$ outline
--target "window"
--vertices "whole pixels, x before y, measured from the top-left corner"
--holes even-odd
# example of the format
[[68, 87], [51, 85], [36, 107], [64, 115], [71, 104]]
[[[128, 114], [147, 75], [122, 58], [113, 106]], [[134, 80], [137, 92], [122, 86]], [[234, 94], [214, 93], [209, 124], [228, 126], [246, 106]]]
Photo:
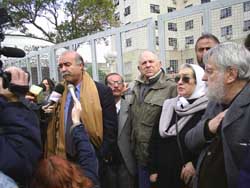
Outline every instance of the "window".
[[171, 31], [177, 31], [177, 25], [178, 24], [169, 22], [168, 25], [168, 30]]
[[250, 20], [245, 20], [247, 21], [244, 21], [243, 31], [249, 31], [250, 29]]
[[160, 12], [160, 6], [159, 5], [151, 4], [150, 5], [150, 11], [151, 13], [155, 13], [159, 14]]
[[232, 35], [232, 25], [227, 26], [223, 27], [221, 29], [221, 36], [223, 37], [228, 35]]
[[177, 47], [177, 38], [169, 38], [169, 46]]
[[201, 4], [210, 2], [210, 0], [201, 0]]
[[119, 0], [114, 0], [114, 6], [118, 6], [119, 4]]
[[221, 8], [221, 12], [220, 19], [226, 18], [232, 16], [232, 8], [230, 7], [222, 9]]
[[128, 38], [127, 40], [126, 38], [126, 47], [131, 47], [132, 45], [132, 38]]
[[194, 44], [194, 37], [192, 36], [188, 36], [186, 37], [185, 38], [185, 44], [187, 45]]
[[155, 28], [158, 29], [158, 22], [159, 21], [155, 20]]
[[173, 7], [168, 7], [168, 13], [171, 12], [175, 11], [177, 9]]
[[159, 38], [160, 37], [156, 36], [156, 45], [159, 46]]
[[130, 14], [130, 6], [129, 6], [127, 7], [126, 7], [124, 12], [124, 16], [126, 16]]
[[190, 4], [186, 6], [184, 7], [187, 8], [188, 8], [193, 6], [194, 5]]
[[126, 62], [124, 64], [124, 74], [127, 75], [131, 74], [132, 70], [132, 62], [130, 61]]
[[116, 12], [114, 16], [116, 21], [119, 21], [120, 19], [120, 13], [118, 11], [117, 14]]
[[170, 60], [170, 67], [172, 67], [173, 71], [173, 72], [177, 73], [178, 69], [178, 60]]
[[243, 6], [244, 8], [244, 12], [250, 11], [250, 1], [246, 1], [248, 2], [244, 2]]
[[189, 64], [193, 64], [194, 63], [194, 59], [192, 58], [188, 58], [190, 59], [186, 59], [186, 63]]
[[185, 22], [185, 30], [189, 30], [193, 28], [193, 20], [192, 20]]

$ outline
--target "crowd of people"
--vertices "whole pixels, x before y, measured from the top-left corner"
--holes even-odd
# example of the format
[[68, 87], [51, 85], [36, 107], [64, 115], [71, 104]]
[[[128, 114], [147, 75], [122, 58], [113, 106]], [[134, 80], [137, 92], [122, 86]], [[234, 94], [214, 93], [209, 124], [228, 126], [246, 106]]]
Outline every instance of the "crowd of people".
[[[196, 42], [195, 49], [198, 64], [182, 64], [174, 78], [170, 77], [164, 70], [161, 62], [156, 53], [146, 50], [141, 53], [138, 59], [139, 77], [127, 86], [123, 77], [118, 73], [111, 73], [106, 75], [104, 84], [94, 81], [84, 69], [84, 61], [80, 54], [75, 51], [66, 51], [61, 54], [58, 60], [58, 69], [63, 79], [59, 84], [62, 88], [60, 93], [54, 94], [58, 87], [50, 78], [44, 78], [41, 83], [44, 87], [43, 93], [44, 97], [42, 101], [38, 103], [35, 96], [28, 95], [29, 74], [20, 68], [14, 67], [9, 67], [2, 71], [0, 78], [0, 154], [0, 187], [39, 188], [166, 188], [181, 188], [185, 187], [204, 188], [244, 188], [250, 186], [250, 128], [248, 124], [250, 120], [250, 84], [250, 67], [249, 34], [243, 44], [238, 44], [231, 42], [220, 43], [216, 36], [206, 32]], [[58, 99], [52, 100], [55, 94]]]

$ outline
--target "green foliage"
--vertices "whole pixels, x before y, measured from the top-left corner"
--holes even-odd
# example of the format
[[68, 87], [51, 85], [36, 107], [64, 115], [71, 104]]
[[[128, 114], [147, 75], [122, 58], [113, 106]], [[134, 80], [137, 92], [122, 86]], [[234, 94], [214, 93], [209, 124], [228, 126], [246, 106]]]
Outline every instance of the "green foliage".
[[[114, 18], [114, 6], [111, 0], [8, 0], [3, 1], [3, 2], [12, 18], [15, 26], [26, 34], [30, 34], [27, 27], [27, 24], [31, 24], [38, 29], [43, 33], [46, 40], [56, 43], [62, 42], [73, 39], [85, 36], [108, 28], [117, 24]], [[47, 31], [45, 27], [44, 29], [39, 22], [39, 18], [43, 18], [53, 27], [53, 31]]]

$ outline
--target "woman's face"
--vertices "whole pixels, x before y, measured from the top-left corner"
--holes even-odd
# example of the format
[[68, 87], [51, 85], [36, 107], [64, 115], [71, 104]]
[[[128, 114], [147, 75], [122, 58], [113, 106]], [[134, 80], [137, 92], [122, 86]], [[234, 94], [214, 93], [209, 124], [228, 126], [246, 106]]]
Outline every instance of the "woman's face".
[[180, 69], [178, 74], [175, 79], [175, 80], [177, 84], [177, 89], [178, 95], [183, 97], [188, 98], [191, 96], [194, 91], [196, 86], [196, 82], [194, 76], [193, 70], [190, 68], [185, 67], [185, 68]]
[[46, 87], [46, 91], [49, 91], [50, 89], [50, 88], [49, 84], [47, 80], [43, 80], [43, 82], [42, 82]]

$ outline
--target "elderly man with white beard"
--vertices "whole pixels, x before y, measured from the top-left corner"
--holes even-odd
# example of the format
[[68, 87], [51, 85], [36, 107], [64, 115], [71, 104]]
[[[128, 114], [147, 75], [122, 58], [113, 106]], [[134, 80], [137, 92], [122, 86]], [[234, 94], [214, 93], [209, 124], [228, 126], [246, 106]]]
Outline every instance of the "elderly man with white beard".
[[234, 188], [239, 186], [240, 173], [246, 163], [249, 150], [250, 140], [250, 128], [249, 124], [250, 120], [250, 86], [249, 82], [250, 78], [250, 52], [243, 46], [233, 43], [224, 43], [216, 46], [208, 51], [203, 59], [205, 66], [205, 72], [203, 79], [207, 84], [207, 95], [210, 101], [206, 111], [200, 122], [186, 134], [185, 141], [188, 148], [194, 152], [201, 152], [197, 164], [197, 172], [194, 183], [194, 187], [205, 188], [225, 188]]

